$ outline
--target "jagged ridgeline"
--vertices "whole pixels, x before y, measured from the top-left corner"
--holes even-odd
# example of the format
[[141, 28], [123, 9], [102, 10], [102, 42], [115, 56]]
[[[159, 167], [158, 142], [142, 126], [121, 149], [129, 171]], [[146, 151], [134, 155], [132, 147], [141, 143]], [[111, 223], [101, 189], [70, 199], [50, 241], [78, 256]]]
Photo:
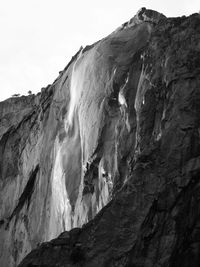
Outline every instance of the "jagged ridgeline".
[[116, 266], [127, 267], [197, 267], [200, 263], [200, 63], [200, 14], [194, 14], [188, 17], [168, 18], [158, 12], [142, 8], [133, 18], [108, 36], [92, 45], [80, 49], [53, 84], [44, 89], [39, 94], [12, 98], [0, 103], [0, 267], [57, 266], [112, 267]]

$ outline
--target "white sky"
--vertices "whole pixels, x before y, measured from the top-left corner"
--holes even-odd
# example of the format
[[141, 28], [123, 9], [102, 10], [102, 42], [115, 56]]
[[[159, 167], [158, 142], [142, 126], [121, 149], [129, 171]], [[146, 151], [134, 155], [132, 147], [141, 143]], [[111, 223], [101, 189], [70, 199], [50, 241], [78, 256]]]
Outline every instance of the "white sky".
[[140, 8], [144, 7], [156, 10], [168, 16], [176, 16], [187, 15], [200, 11], [200, 0], [143, 0], [82, 0], [0, 0], [0, 100], [7, 98], [16, 93], [25, 94], [30, 90], [34, 93], [38, 92], [41, 88], [51, 84], [58, 75], [58, 72], [63, 69], [71, 58], [77, 51], [81, 45], [91, 44], [109, 34], [123, 23], [133, 17]]

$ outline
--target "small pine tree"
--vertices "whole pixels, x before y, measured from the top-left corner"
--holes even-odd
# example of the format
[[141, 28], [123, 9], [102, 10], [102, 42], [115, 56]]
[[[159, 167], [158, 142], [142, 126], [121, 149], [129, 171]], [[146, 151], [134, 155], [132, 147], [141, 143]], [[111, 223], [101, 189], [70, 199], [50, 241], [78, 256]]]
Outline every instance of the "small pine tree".
[[13, 94], [12, 97], [19, 97], [21, 95], [19, 94]]

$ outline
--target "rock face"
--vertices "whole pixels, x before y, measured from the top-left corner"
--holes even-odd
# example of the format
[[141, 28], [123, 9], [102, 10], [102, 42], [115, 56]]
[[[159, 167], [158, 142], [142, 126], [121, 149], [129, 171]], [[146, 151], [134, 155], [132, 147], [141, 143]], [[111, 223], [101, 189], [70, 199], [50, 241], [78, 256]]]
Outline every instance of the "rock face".
[[[21, 262], [20, 267], [31, 266], [85, 266], [89, 267], [100, 266], [154, 267], [159, 266], [199, 266], [200, 258], [200, 59], [200, 14], [194, 14], [188, 17], [168, 18], [157, 12], [143, 8], [138, 14], [107, 37], [91, 46], [86, 47], [78, 52], [52, 85], [42, 90], [41, 95], [10, 99], [0, 103], [0, 204], [0, 262], [2, 267], [15, 266], [33, 249], [35, 249]], [[49, 240], [38, 247], [39, 243]]]

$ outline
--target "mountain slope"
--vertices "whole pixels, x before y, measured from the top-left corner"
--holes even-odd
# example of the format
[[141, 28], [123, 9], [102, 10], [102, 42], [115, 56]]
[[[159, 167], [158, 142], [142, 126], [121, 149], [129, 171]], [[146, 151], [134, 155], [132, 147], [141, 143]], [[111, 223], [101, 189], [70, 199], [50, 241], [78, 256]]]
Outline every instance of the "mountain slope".
[[80, 50], [52, 85], [43, 90], [42, 94], [29, 99], [32, 104], [24, 105], [19, 114], [9, 126], [7, 121], [2, 129], [1, 145], [1, 200], [2, 204], [0, 234], [2, 238], [2, 266], [16, 266], [26, 254], [41, 242], [52, 240], [42, 244], [25, 258], [19, 266], [175, 266], [198, 266], [200, 251], [199, 241], [200, 211], [199, 205], [200, 135], [200, 14], [194, 14], [188, 17], [168, 18], [161, 14], [144, 8], [139, 11], [135, 17], [107, 37], [91, 46]]

